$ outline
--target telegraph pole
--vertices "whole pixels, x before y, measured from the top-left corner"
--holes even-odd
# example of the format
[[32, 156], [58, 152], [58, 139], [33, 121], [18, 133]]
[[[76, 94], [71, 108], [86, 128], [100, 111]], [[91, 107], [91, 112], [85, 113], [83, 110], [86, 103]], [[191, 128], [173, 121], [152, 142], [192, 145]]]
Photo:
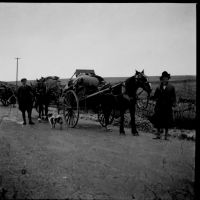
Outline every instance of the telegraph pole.
[[17, 58], [17, 62], [16, 75], [16, 88], [18, 84], [18, 60], [21, 59], [17, 57], [16, 60]]

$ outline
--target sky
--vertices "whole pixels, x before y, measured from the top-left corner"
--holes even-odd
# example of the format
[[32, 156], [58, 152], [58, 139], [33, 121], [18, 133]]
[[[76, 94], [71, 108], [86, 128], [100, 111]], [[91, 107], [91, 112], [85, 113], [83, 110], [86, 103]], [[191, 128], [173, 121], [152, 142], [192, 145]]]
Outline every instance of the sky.
[[18, 80], [24, 77], [31, 80], [44, 76], [57, 76], [61, 78], [70, 78], [77, 69], [94, 69], [97, 74], [104, 77], [128, 77], [134, 75], [135, 70], [144, 71], [147, 76], [160, 76], [162, 71], [166, 70], [172, 75], [196, 75], [196, 3], [104, 3], [0, 3], [0, 81], [11, 81], [16, 80], [17, 57], [19, 57], [18, 68]]

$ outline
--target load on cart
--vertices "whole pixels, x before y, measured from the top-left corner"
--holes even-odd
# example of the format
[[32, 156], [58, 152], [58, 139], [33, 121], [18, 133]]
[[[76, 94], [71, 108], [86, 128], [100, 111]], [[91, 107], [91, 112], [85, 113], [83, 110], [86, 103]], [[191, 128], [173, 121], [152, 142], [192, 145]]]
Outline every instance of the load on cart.
[[[71, 78], [69, 79], [68, 84], [64, 89], [66, 90], [71, 89], [75, 90], [79, 97], [87, 94], [87, 95], [98, 91], [103, 88], [106, 84], [105, 80], [102, 77], [95, 74], [94, 70], [89, 70], [79, 69], [75, 71], [75, 72]], [[75, 78], [72, 78], [74, 77], [75, 75]]]

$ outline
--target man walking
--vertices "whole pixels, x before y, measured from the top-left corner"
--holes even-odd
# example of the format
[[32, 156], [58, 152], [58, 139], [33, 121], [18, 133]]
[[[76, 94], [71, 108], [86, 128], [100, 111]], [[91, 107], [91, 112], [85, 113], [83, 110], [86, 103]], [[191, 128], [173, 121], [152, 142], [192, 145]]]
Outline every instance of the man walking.
[[170, 75], [167, 71], [163, 71], [162, 76], [160, 78], [161, 83], [160, 84], [156, 89], [153, 97], [151, 98], [156, 101], [154, 119], [154, 124], [157, 129], [157, 137], [153, 139], [159, 139], [161, 138], [161, 134], [163, 127], [165, 130], [165, 140], [167, 140], [168, 133], [168, 129], [172, 126], [173, 118], [173, 112], [172, 107], [175, 106], [176, 102], [176, 97], [175, 90], [174, 86], [169, 83]]
[[21, 80], [22, 86], [20, 86], [17, 92], [18, 103], [19, 105], [19, 109], [22, 113], [23, 121], [23, 125], [26, 125], [26, 117], [25, 112], [27, 111], [28, 114], [29, 124], [33, 125], [34, 123], [32, 120], [31, 116], [33, 104], [33, 95], [31, 87], [27, 85], [27, 80], [28, 79], [24, 78], [22, 79]]

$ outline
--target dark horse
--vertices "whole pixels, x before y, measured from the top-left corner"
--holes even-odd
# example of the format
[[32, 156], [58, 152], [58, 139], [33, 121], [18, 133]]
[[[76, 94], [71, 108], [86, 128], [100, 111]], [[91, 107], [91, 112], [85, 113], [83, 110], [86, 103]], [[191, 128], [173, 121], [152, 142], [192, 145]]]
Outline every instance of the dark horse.
[[49, 96], [47, 90], [46, 84], [45, 83], [45, 79], [43, 78], [42, 78], [38, 80], [37, 78], [36, 83], [34, 86], [35, 96], [35, 106], [38, 111], [39, 114], [38, 119], [38, 120], [42, 120], [41, 119], [44, 115], [46, 120], [47, 119], [48, 111], [49, 100]]
[[59, 97], [62, 92], [62, 90], [59, 83], [58, 77], [54, 76], [50, 76], [45, 78], [43, 77], [42, 77], [38, 80], [37, 78], [36, 83], [34, 86], [35, 96], [35, 106], [39, 113], [38, 121], [39, 120], [41, 120], [42, 116], [45, 116], [45, 119], [47, 119], [48, 112], [48, 108], [50, 104], [51, 103], [55, 104], [58, 108], [59, 98]]
[[119, 130], [120, 134], [125, 135], [124, 124], [124, 115], [127, 109], [129, 109], [130, 113], [131, 121], [131, 129], [132, 135], [139, 135], [138, 132], [136, 128], [135, 119], [135, 115], [137, 96], [137, 92], [138, 88], [142, 88], [144, 90], [150, 95], [152, 88], [151, 90], [151, 85], [148, 81], [148, 78], [145, 76], [144, 71], [140, 72], [136, 71], [135, 75], [127, 79], [123, 82], [122, 83], [115, 86], [111, 87], [111, 93], [114, 95], [104, 95], [104, 100], [101, 99], [102, 102], [104, 102], [103, 110], [105, 117], [106, 124], [109, 124], [109, 116], [111, 112], [112, 111], [108, 108], [112, 108], [114, 103], [116, 110], [120, 111], [120, 126]]

